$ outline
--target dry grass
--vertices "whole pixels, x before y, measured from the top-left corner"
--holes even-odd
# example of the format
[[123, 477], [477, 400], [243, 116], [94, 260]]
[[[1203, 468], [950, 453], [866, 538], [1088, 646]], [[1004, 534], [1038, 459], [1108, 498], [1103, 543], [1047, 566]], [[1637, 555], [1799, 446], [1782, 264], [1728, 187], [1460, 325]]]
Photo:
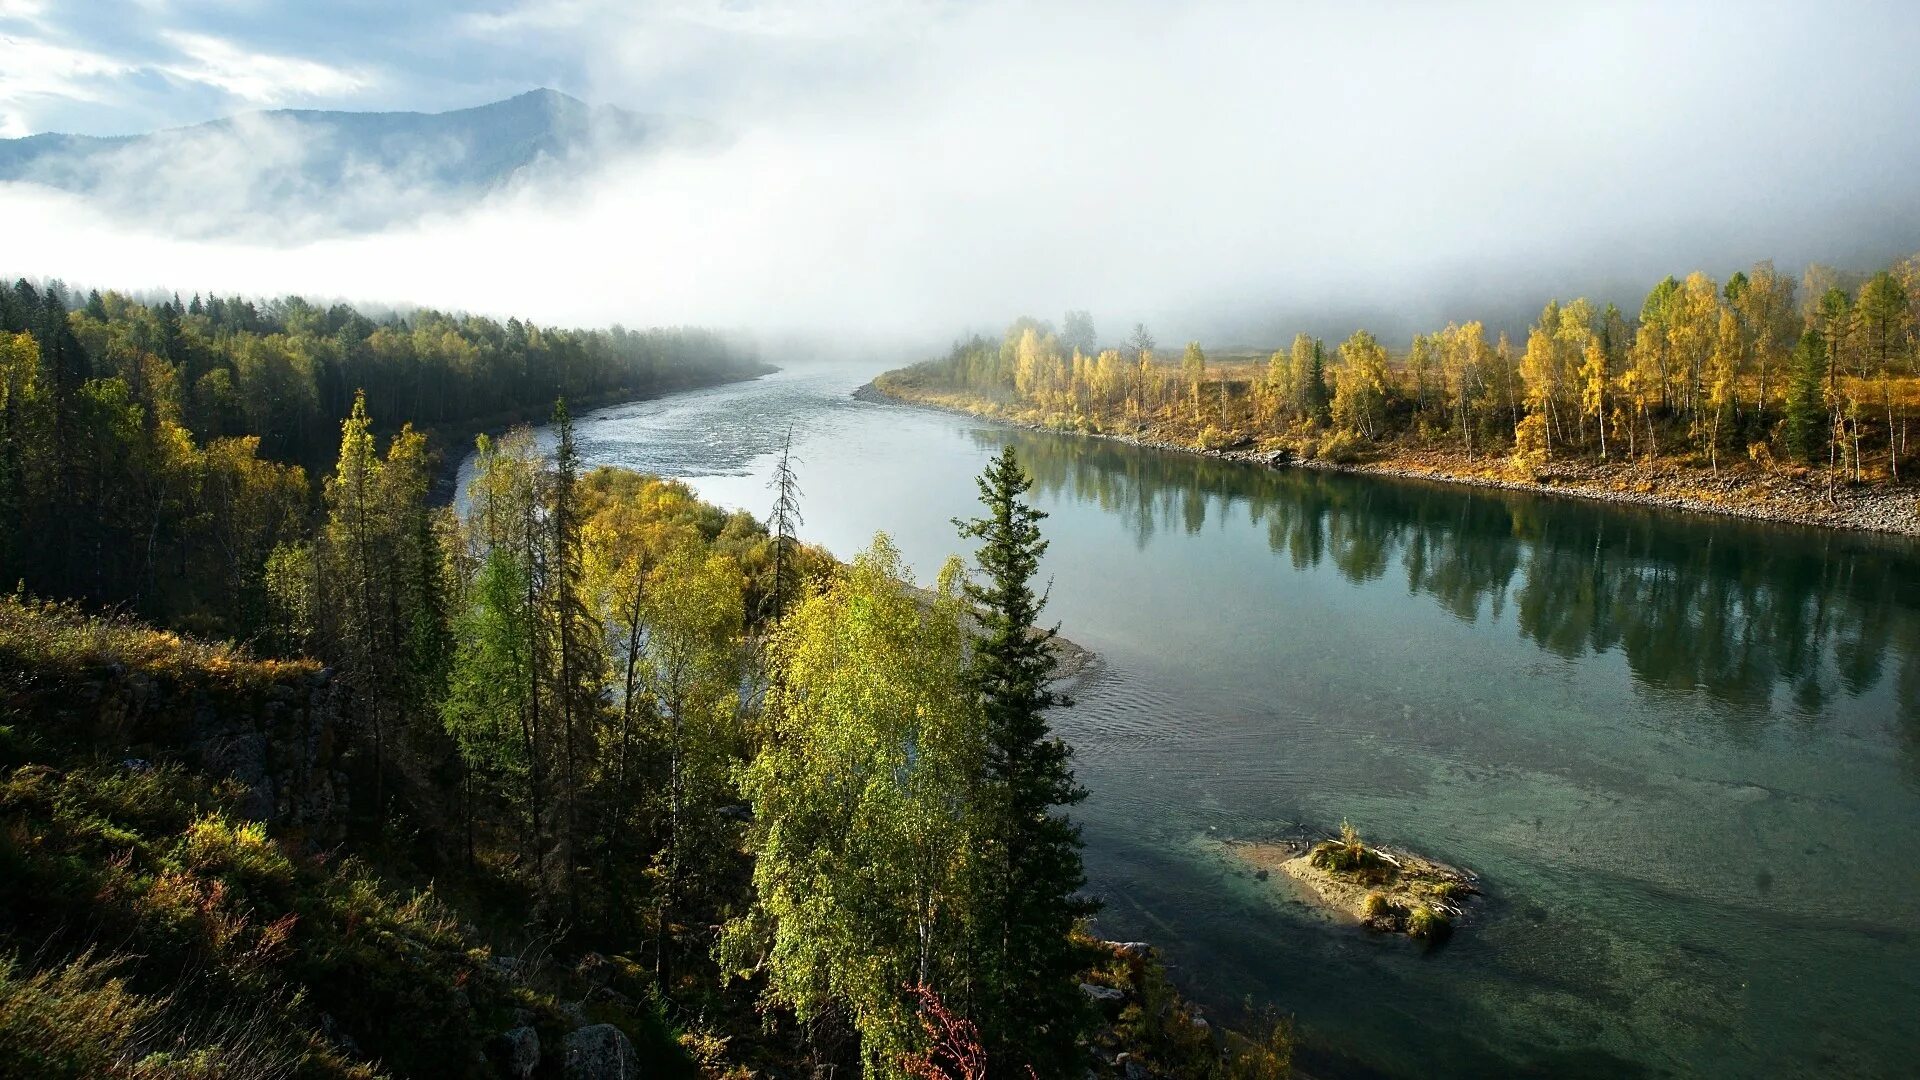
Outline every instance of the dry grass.
[[257, 686], [293, 675], [309, 675], [320, 669], [312, 660], [257, 660], [232, 643], [208, 642], [157, 629], [122, 616], [92, 617], [69, 605], [16, 594], [0, 597], [0, 667], [34, 671], [42, 676], [108, 668], [199, 681], [216, 681], [238, 686]]

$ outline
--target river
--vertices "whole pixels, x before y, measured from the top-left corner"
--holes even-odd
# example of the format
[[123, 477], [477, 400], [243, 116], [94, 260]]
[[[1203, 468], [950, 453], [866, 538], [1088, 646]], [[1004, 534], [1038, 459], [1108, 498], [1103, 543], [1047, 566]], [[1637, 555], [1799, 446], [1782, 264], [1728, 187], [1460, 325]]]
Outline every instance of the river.
[[[1254, 467], [1070, 436], [1043, 435], [849, 396], [873, 371], [829, 366], [603, 409], [577, 421], [584, 459], [683, 478], [711, 502], [766, 513], [773, 456], [790, 427], [803, 490], [804, 537], [848, 557], [886, 529], [924, 581], [961, 545], [949, 519], [974, 512], [973, 475], [1009, 440], [1036, 477], [1035, 501], [1045, 511], [1052, 618], [1104, 661], [1056, 720], [1091, 796], [1078, 810], [1103, 936], [1156, 942], [1187, 989], [1219, 1011], [1249, 1000], [1295, 1014], [1310, 1041], [1302, 1060], [1321, 1076], [1907, 1076], [1920, 1066], [1920, 553], [1913, 542], [1409, 481]], [[1471, 925], [1439, 949], [1338, 927], [1218, 858], [1212, 840], [1323, 833], [1345, 818], [1366, 835], [1479, 871], [1490, 896]]]

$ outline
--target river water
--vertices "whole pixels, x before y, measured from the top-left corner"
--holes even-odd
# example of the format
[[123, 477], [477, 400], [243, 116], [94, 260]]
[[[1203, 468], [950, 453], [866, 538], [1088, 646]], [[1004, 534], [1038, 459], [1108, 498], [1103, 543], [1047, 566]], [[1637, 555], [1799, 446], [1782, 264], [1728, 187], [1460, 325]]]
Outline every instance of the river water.
[[[804, 367], [750, 382], [602, 409], [577, 422], [585, 460], [684, 478], [708, 500], [765, 515], [774, 453], [790, 428], [804, 493], [805, 537], [848, 557], [886, 529], [924, 581], [961, 545], [949, 520], [975, 510], [973, 476], [1009, 440], [1033, 473], [1050, 548], [1051, 616], [1104, 662], [1055, 721], [1092, 796], [1078, 810], [1102, 935], [1161, 945], [1183, 986], [1219, 1012], [1249, 1001], [1295, 1014], [1310, 1040], [1303, 1061], [1323, 1076], [1910, 1076], [1920, 1072], [1920, 549], [1908, 542], [1414, 482], [1252, 467], [1089, 439], [1032, 433], [848, 396], [872, 370]], [[1438, 950], [1334, 925], [1218, 856], [1217, 840], [1321, 834], [1346, 818], [1369, 836], [1478, 871], [1490, 895], [1468, 928]]]

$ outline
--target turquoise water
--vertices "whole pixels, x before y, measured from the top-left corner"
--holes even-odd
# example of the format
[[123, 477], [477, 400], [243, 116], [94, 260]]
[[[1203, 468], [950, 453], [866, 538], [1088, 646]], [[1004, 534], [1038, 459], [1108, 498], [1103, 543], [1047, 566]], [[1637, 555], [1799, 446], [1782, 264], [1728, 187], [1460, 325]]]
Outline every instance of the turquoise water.
[[[871, 371], [807, 368], [748, 383], [602, 410], [578, 424], [587, 459], [684, 477], [708, 499], [765, 513], [773, 452], [791, 425], [804, 490], [805, 536], [846, 556], [886, 528], [924, 580], [959, 546], [948, 519], [973, 511], [972, 475], [1009, 440], [1033, 472], [1051, 546], [1052, 616], [1104, 662], [1057, 720], [1092, 796], [1079, 810], [1104, 935], [1159, 943], [1185, 985], [1220, 1012], [1249, 1001], [1296, 1013], [1311, 1042], [1303, 1058], [1319, 1075], [1909, 1076], [1920, 1062], [1920, 549], [1906, 542], [1402, 481], [1261, 469], [1080, 438], [1034, 434], [847, 396]], [[1336, 926], [1220, 860], [1211, 841], [1325, 831], [1345, 817], [1369, 835], [1479, 871], [1491, 895], [1471, 926], [1437, 951]]]

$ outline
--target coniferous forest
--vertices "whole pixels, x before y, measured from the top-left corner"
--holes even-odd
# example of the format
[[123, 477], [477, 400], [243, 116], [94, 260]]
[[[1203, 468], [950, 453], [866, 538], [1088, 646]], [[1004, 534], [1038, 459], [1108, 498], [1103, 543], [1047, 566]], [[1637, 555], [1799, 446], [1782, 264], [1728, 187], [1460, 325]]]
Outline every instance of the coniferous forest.
[[0, 295], [0, 578], [37, 592], [124, 607], [169, 623], [226, 634], [250, 635], [265, 629], [265, 568], [276, 547], [299, 542], [309, 531], [344, 418], [362, 393], [388, 430], [438, 431], [450, 436], [433, 445], [408, 433], [391, 450], [393, 472], [424, 497], [442, 454], [461, 454], [471, 428], [543, 416], [557, 397], [576, 402], [640, 396], [758, 373], [758, 361], [711, 333], [696, 330], [576, 331], [425, 311], [375, 322], [342, 303], [323, 309], [295, 296], [262, 304], [238, 298], [168, 298], [150, 306], [113, 292], [70, 297], [58, 282], [41, 289], [21, 279]]

